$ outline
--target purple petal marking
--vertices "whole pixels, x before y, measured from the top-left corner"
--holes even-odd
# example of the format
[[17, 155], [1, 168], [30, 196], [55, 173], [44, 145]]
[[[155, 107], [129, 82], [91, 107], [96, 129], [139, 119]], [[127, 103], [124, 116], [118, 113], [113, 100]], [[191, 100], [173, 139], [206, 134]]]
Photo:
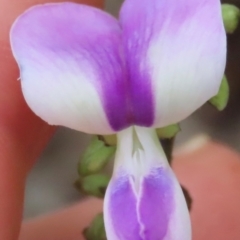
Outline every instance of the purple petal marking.
[[[41, 117], [45, 120], [54, 124], [58, 124], [84, 131], [84, 130], [73, 124], [67, 124], [68, 120], [61, 124], [63, 118], [75, 119], [81, 127], [81, 120], [91, 122], [95, 121], [97, 126], [98, 116], [100, 111], [95, 104], [95, 99], [86, 93], [83, 99], [81, 98], [83, 94], [78, 96], [75, 89], [80, 88], [85, 89], [84, 81], [89, 81], [94, 87], [102, 100], [102, 104], [108, 119], [109, 123], [113, 130], [118, 131], [130, 125], [130, 119], [127, 115], [127, 97], [126, 78], [121, 37], [122, 33], [118, 21], [107, 13], [89, 6], [71, 3], [52, 4], [40, 5], [30, 9], [17, 19], [11, 31], [11, 42], [14, 54], [20, 66], [23, 89], [25, 92], [31, 92], [30, 86], [32, 87], [34, 83], [27, 84], [30, 82], [43, 81], [37, 85], [44, 85], [35, 91], [28, 100], [32, 103], [32, 109]], [[66, 84], [72, 89], [70, 94], [63, 93]], [[82, 71], [89, 77], [82, 80], [79, 76]], [[85, 101], [85, 109], [77, 108]], [[58, 102], [58, 108], [52, 105], [53, 100]], [[54, 85], [55, 95], [50, 89], [50, 85]], [[70, 74], [74, 76], [74, 83], [69, 76]], [[50, 101], [42, 106], [44, 101]], [[95, 111], [97, 117], [93, 117]], [[71, 107], [66, 108], [67, 104]], [[47, 118], [51, 115], [52, 119]], [[71, 112], [70, 108], [75, 110]]]
[[119, 240], [161, 240], [166, 236], [171, 215], [174, 210], [174, 197], [172, 180], [168, 170], [162, 168], [152, 169], [149, 175], [142, 179], [141, 188], [141, 192], [138, 197], [134, 192], [134, 191], [130, 182], [132, 177], [127, 175], [122, 175], [113, 180], [110, 185], [111, 191], [109, 198], [109, 212], [113, 228], [114, 226], [114, 231]]
[[[152, 125], [154, 120], [154, 97], [152, 89], [153, 88], [152, 84], [150, 70], [146, 63], [147, 57], [147, 52], [151, 38], [151, 31], [149, 23], [142, 14], [141, 10], [146, 8], [145, 4], [139, 3], [139, 1], [132, 1], [132, 5], [128, 0], [123, 5], [120, 21], [123, 31], [123, 40], [124, 50], [128, 75], [129, 85], [128, 84], [129, 89], [130, 101], [132, 105], [132, 113], [134, 117], [134, 122], [136, 125], [148, 127]], [[146, 4], [151, 5], [148, 0]]]
[[111, 183], [110, 187], [111, 189], [109, 205], [109, 212], [113, 227], [114, 227], [114, 231], [119, 240], [143, 240], [140, 236], [140, 228], [137, 217], [137, 210], [136, 208], [137, 200], [132, 188], [129, 180], [129, 176], [125, 175], [122, 175]]
[[[129, 110], [127, 105], [128, 97], [126, 85], [126, 75], [124, 67], [123, 58], [121, 38], [119, 31], [117, 35], [113, 35], [106, 38], [106, 36], [100, 36], [95, 39], [97, 41], [92, 45], [88, 46], [87, 51], [91, 52], [92, 56], [92, 60], [96, 60], [96, 68], [99, 74], [99, 82], [101, 86], [102, 95], [104, 103], [104, 108], [108, 118], [110, 124], [113, 130], [118, 131], [124, 129], [132, 124], [131, 120], [128, 116], [129, 114]], [[95, 26], [98, 26], [97, 22]]]
[[172, 186], [172, 181], [169, 174], [166, 169], [159, 168], [151, 171], [150, 175], [144, 178], [142, 189], [142, 197], [140, 202], [139, 211], [141, 215], [141, 224], [145, 227], [142, 233], [144, 240], [157, 240], [164, 239], [165, 235], [167, 234], [169, 221], [170, 221], [171, 214], [174, 210], [174, 206]]

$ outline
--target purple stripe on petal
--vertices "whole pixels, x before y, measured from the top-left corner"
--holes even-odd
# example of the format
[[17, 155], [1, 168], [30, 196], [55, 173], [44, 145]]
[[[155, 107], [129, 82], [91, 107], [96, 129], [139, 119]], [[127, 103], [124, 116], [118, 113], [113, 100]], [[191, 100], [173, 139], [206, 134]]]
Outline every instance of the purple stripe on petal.
[[154, 103], [152, 91], [152, 87], [150, 75], [146, 69], [142, 69], [139, 71], [136, 61], [138, 49], [137, 48], [135, 53], [134, 50], [131, 54], [127, 56], [127, 62], [129, 77], [129, 98], [131, 102], [131, 112], [134, 124], [140, 126], [148, 127], [152, 126], [154, 118]]
[[142, 186], [142, 197], [140, 201], [139, 210], [141, 221], [143, 228], [142, 234], [144, 240], [163, 240], [169, 229], [169, 223], [171, 215], [174, 210], [174, 202], [173, 183], [168, 169], [160, 168], [151, 171], [150, 175], [144, 178]]
[[143, 126], [147, 127], [153, 125], [154, 115], [154, 97], [152, 91], [152, 85], [150, 71], [146, 63], [147, 51], [149, 46], [150, 36], [146, 36], [146, 24], [144, 23], [145, 19], [139, 18], [138, 9], [133, 6], [130, 7], [125, 5], [124, 3], [121, 15], [124, 14], [125, 18], [121, 17], [120, 22], [122, 26], [123, 30], [123, 37], [124, 51], [126, 59], [128, 75], [129, 85], [129, 93], [131, 101], [132, 107], [132, 113], [134, 117], [134, 122], [136, 125]]
[[[101, 44], [105, 43], [105, 49], [101, 49], [98, 45], [98, 50], [99, 52], [95, 55], [106, 56], [106, 62], [110, 62], [107, 67], [102, 60], [98, 61], [99, 67], [99, 72], [101, 72], [101, 78], [105, 81], [101, 81], [102, 89], [102, 94], [104, 101], [104, 108], [108, 118], [110, 124], [113, 130], [118, 131], [123, 129], [129, 126], [133, 123], [131, 118], [128, 117], [130, 110], [128, 104], [128, 96], [126, 84], [126, 77], [122, 53], [123, 55], [122, 43], [118, 41], [121, 39], [114, 39], [110, 38], [108, 39], [104, 38], [100, 40]], [[112, 48], [111, 54], [106, 54], [108, 48], [111, 48], [113, 43], [119, 46], [115, 45], [115, 48]]]
[[[114, 131], [118, 131], [130, 126], [132, 122], [128, 121], [129, 119], [127, 116], [128, 112], [127, 105], [128, 98], [126, 86], [126, 78], [123, 55], [123, 51], [121, 39], [121, 32], [117, 25], [115, 30], [107, 36], [105, 34], [101, 34], [101, 29], [95, 30], [99, 34], [90, 44], [87, 38], [85, 43], [84, 48], [89, 54], [89, 59], [94, 66], [98, 75], [98, 84], [100, 85], [105, 113], [107, 115], [109, 123]], [[98, 28], [99, 25], [96, 19], [96, 27]], [[116, 20], [114, 18], [113, 22]]]

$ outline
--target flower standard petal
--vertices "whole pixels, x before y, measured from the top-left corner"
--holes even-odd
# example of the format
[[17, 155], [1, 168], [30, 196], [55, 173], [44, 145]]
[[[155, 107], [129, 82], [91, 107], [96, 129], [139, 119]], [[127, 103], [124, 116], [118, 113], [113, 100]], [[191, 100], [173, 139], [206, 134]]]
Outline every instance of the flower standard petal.
[[115, 167], [113, 176], [106, 193], [104, 205], [104, 215], [107, 237], [112, 240], [191, 240], [191, 228], [189, 214], [184, 197], [178, 182], [169, 166], [154, 130], [138, 127], [126, 129], [118, 134], [118, 147], [115, 162]]
[[[121, 30], [116, 19], [104, 12], [89, 6], [71, 3], [62, 3], [58, 4], [51, 4], [41, 5], [31, 8], [18, 18], [11, 29], [11, 44], [14, 55], [19, 65], [21, 72], [21, 80], [22, 88], [26, 101], [34, 112], [50, 124], [61, 125], [85, 132], [92, 133], [110, 133], [123, 128], [127, 125], [125, 97], [124, 66], [122, 54], [121, 34]], [[117, 107], [119, 111], [115, 111]]]
[[146, 0], [126, 0], [122, 8], [120, 16], [120, 21], [123, 29], [124, 45], [131, 85], [130, 84], [131, 100], [133, 104], [134, 114], [137, 116], [136, 123], [140, 125], [148, 125], [144, 121], [146, 112], [152, 119], [152, 126], [156, 127], [160, 127], [181, 121], [202, 105], [213, 96], [217, 94], [224, 71], [226, 58], [226, 37], [221, 14], [221, 6], [219, 0], [154, 0], [150, 1]]

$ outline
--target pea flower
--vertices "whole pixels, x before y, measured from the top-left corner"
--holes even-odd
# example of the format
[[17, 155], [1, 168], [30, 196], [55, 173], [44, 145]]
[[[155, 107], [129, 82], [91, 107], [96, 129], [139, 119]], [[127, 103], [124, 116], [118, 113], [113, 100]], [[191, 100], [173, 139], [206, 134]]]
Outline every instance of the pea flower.
[[71, 3], [48, 4], [36, 6], [28, 10], [15, 21], [10, 34], [12, 50], [20, 69], [22, 90], [27, 103], [36, 114], [50, 124], [64, 126], [91, 134], [106, 134], [117, 133], [118, 143], [113, 175], [106, 194], [104, 205], [104, 216], [108, 240], [191, 240], [190, 218], [182, 192], [177, 180], [169, 166], [154, 129], [179, 122], [191, 114], [213, 96], [217, 94], [224, 71], [226, 58], [226, 38], [221, 15], [220, 0], [125, 0], [118, 20], [104, 12], [89, 6]]

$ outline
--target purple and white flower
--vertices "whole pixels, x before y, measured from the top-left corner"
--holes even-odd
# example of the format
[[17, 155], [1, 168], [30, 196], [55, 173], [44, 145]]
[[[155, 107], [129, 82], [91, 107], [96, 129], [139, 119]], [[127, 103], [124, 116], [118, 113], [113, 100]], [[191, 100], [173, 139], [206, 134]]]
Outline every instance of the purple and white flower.
[[50, 124], [64, 126], [91, 134], [105, 134], [118, 133], [118, 145], [113, 176], [108, 188], [104, 205], [104, 215], [108, 240], [191, 240], [191, 230], [189, 214], [180, 186], [168, 164], [154, 129], [179, 122], [191, 114], [218, 92], [225, 66], [226, 56], [226, 38], [221, 15], [220, 0], [125, 0], [118, 20], [101, 10], [81, 4], [65, 3], [39, 5], [28, 10], [16, 20], [11, 30], [11, 44], [14, 56], [20, 68], [22, 91], [29, 106], [37, 115]]

